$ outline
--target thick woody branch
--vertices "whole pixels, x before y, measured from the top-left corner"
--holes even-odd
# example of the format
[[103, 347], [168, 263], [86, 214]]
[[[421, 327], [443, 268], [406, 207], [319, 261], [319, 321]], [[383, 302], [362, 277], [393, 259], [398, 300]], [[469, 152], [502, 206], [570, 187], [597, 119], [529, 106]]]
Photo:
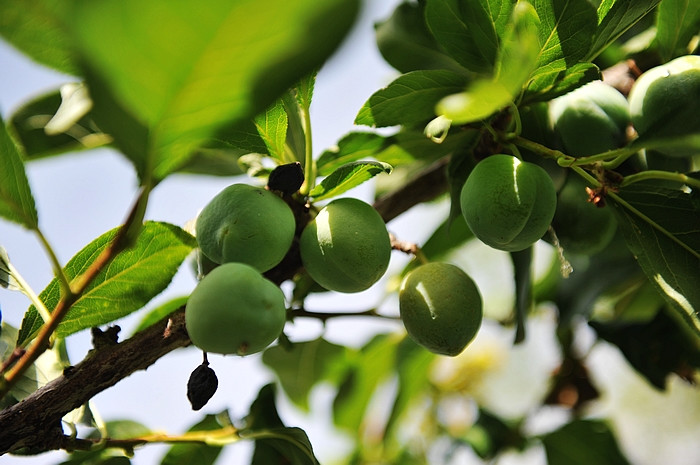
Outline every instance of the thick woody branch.
[[[62, 417], [84, 404], [97, 394], [107, 389], [137, 371], [146, 369], [161, 357], [178, 348], [189, 345], [190, 341], [185, 328], [184, 309], [182, 308], [160, 322], [140, 332], [123, 342], [97, 348], [80, 363], [66, 370], [63, 375], [35, 392], [22, 401], [0, 412], [0, 455], [22, 449], [26, 452], [35, 453], [59, 449], [70, 449], [75, 442], [64, 435], [61, 424]], [[427, 168], [403, 187], [377, 200], [374, 205], [384, 220], [388, 222], [419, 203], [431, 200], [447, 191], [446, 159], [442, 159]], [[278, 283], [290, 278], [299, 269], [298, 252], [289, 254], [289, 258], [267, 274], [269, 278]]]
[[29, 452], [40, 452], [63, 448], [67, 443], [61, 425], [61, 418], [71, 411], [83, 405], [98, 393], [112, 386], [136, 371], [145, 369], [154, 363], [161, 357], [175, 349], [189, 345], [190, 341], [185, 328], [184, 309], [180, 309], [168, 317], [122, 342], [106, 346], [102, 344], [77, 365], [65, 370], [63, 375], [35, 392], [22, 401], [0, 412], [0, 455], [5, 453], [23, 449]]

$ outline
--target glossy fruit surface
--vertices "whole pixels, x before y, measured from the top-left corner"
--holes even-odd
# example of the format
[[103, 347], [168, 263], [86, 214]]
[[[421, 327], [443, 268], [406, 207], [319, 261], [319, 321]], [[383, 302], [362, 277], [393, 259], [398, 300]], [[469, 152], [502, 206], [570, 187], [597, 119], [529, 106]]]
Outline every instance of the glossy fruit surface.
[[245, 355], [262, 351], [278, 337], [282, 331], [286, 320], [286, 308], [284, 296], [281, 290], [252, 267], [239, 263], [227, 263], [216, 268], [203, 278], [192, 292], [186, 304], [185, 317], [187, 330], [194, 345], [206, 352]]
[[[698, 118], [698, 102], [700, 102], [700, 56], [690, 55], [677, 58], [667, 63], [644, 72], [635, 82], [628, 97], [632, 122], [641, 139], [664, 139], [700, 133], [700, 118]], [[673, 147], [657, 147], [656, 150], [672, 156], [686, 156], [699, 152], [696, 148], [671, 146]]]
[[556, 194], [552, 180], [542, 168], [531, 163], [521, 161], [511, 155], [493, 155], [479, 162], [475, 167], [462, 188], [460, 199], [462, 212], [467, 224], [476, 237], [486, 244], [496, 249], [507, 251], [518, 251], [529, 247], [545, 234], [552, 220], [556, 206]]
[[359, 292], [369, 288], [381, 278], [388, 267], [391, 250], [389, 235], [384, 222], [376, 210], [368, 204], [360, 200], [352, 198], [342, 198], [333, 201], [320, 210], [317, 216], [305, 227], [300, 239], [300, 251], [303, 264], [309, 274], [315, 281], [326, 289], [347, 293]]
[[432, 352], [444, 355], [455, 356], [462, 352], [479, 330], [483, 314], [481, 297], [477, 287], [470, 277], [458, 267], [445, 263], [434, 262], [420, 266], [409, 273], [400, 287], [399, 300], [401, 318], [410, 337], [416, 342]]
[[579, 177], [570, 175], [565, 185], [559, 193], [555, 215], [552, 224], [561, 245], [565, 253], [582, 254], [594, 254], [604, 249], [610, 242], [614, 236], [617, 228], [617, 223], [611, 206], [599, 207], [588, 201], [588, 195], [585, 189], [587, 184]]
[[626, 129], [630, 121], [629, 105], [626, 99], [621, 93], [611, 86], [601, 81], [593, 81], [551, 101], [549, 110], [551, 123], [567, 154], [574, 156], [587, 156], [618, 148], [624, 145], [626, 141]]
[[274, 267], [283, 259], [290, 247], [294, 237], [295, 221], [292, 211], [284, 201], [273, 193], [260, 188], [244, 184], [235, 184], [225, 188], [210, 201], [201, 212], [196, 223], [196, 236], [200, 249], [208, 258], [217, 263], [238, 262], [250, 265], [259, 271], [264, 272]]

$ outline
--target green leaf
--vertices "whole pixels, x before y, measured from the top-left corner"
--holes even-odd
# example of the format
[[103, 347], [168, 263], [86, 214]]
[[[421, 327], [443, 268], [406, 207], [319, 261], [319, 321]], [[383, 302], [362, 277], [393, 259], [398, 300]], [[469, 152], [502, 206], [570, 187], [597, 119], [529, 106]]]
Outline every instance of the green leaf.
[[255, 439], [255, 447], [251, 465], [287, 464], [296, 465], [318, 465], [318, 461], [315, 456], [310, 442], [305, 432], [298, 428], [284, 426], [277, 412], [275, 400], [275, 392], [274, 385], [268, 384], [261, 389], [256, 400], [252, 404], [247, 419], [249, 423], [248, 428], [240, 433], [242, 438]]
[[220, 176], [237, 176], [245, 173], [241, 170], [239, 161], [240, 157], [249, 153], [248, 151], [237, 149], [233, 149], [199, 148], [187, 162], [178, 169], [178, 172], [196, 174]]
[[[181, 443], [171, 446], [161, 461], [161, 465], [188, 465], [192, 464], [203, 465], [214, 465], [223, 448], [222, 446], [218, 446], [200, 443]], [[207, 415], [202, 420], [188, 429], [188, 432], [215, 430], [221, 428], [216, 415]]]
[[663, 62], [667, 62], [676, 57], [689, 54], [688, 45], [693, 36], [697, 35], [700, 28], [700, 3], [695, 0], [665, 0], [658, 5], [656, 24], [656, 41], [659, 53]]
[[437, 69], [445, 69], [460, 72], [465, 72], [463, 68], [452, 58], [441, 50], [425, 23], [425, 2], [402, 2], [397, 7], [390, 18], [376, 25], [376, 39], [378, 48], [384, 59], [391, 65], [402, 73], [418, 70]]
[[463, 90], [468, 81], [464, 76], [447, 70], [426, 70], [424, 71], [414, 71], [399, 77], [388, 86], [374, 93], [360, 110], [355, 120], [355, 124], [380, 127], [399, 125], [410, 125], [427, 122], [435, 117], [435, 105], [443, 97]]
[[[292, 2], [281, 0], [215, 0], [207, 3], [207, 7], [188, 1], [157, 0], [146, 2], [135, 0], [106, 0], [101, 2], [81, 1], [74, 4], [70, 24], [76, 46], [80, 52], [88, 74], [88, 85], [96, 105], [100, 95], [92, 90], [101, 88], [140, 124], [149, 129], [147, 149], [139, 166], [141, 178], [162, 179], [185, 162], [195, 148], [213, 136], [219, 128], [258, 114], [298, 80], [320, 65], [334, 50], [352, 25], [358, 9], [358, 0], [333, 0], [320, 4], [312, 0]], [[126, 133], [112, 134], [116, 139], [128, 137]], [[177, 53], [173, 53], [173, 44], [177, 44]]]
[[532, 254], [533, 256], [532, 246], [524, 250], [510, 253], [510, 257], [513, 264], [515, 285], [515, 310], [516, 322], [515, 343], [519, 343], [524, 341], [526, 336], [526, 325], [527, 317], [533, 304]]
[[591, 63], [584, 62], [578, 63], [562, 71], [556, 69], [550, 72], [539, 72], [534, 75], [528, 84], [522, 99], [522, 104], [528, 104], [538, 102], [546, 102], [557, 97], [565, 94], [583, 85], [588, 82], [602, 78], [599, 68], [595, 65]]
[[467, 69], [476, 73], [489, 74], [493, 69], [498, 48], [498, 39], [495, 22], [501, 14], [509, 15], [509, 11], [502, 11], [512, 4], [508, 1], [489, 1], [427, 0], [425, 8], [425, 16], [427, 25], [440, 46], [453, 58]]
[[350, 162], [353, 162], [372, 157], [384, 148], [387, 144], [387, 138], [378, 134], [363, 132], [352, 132], [347, 134], [339, 141], [337, 146], [326, 150], [321, 155], [317, 160], [317, 171], [320, 176], [327, 176], [340, 167]]
[[38, 217], [34, 201], [25, 171], [21, 153], [19, 148], [11, 138], [4, 123], [0, 117], [0, 215], [6, 219], [17, 223], [29, 229], [36, 229], [38, 225]]
[[[196, 245], [195, 239], [178, 227], [166, 223], [146, 222], [134, 246], [118, 255], [109, 266], [102, 270], [73, 305], [57, 328], [56, 333], [60, 338], [84, 329], [108, 323], [138, 310], [166, 288], [182, 262]], [[99, 237], [85, 247], [68, 262], [64, 269], [68, 279], [73, 279], [85, 272], [104, 249], [108, 247], [119, 229], [114, 229]], [[34, 337], [42, 324], [42, 319], [32, 305], [25, 315], [17, 344], [22, 345]], [[53, 310], [61, 298], [58, 281], [54, 278], [39, 296], [49, 310]]]
[[462, 216], [461, 211], [461, 191], [467, 178], [477, 163], [477, 159], [474, 156], [474, 151], [480, 139], [480, 132], [474, 131], [461, 147], [451, 155], [447, 169], [450, 198], [451, 203], [448, 218], [449, 223], [456, 218]]
[[62, 20], [71, 3], [60, 0], [38, 0], [27, 2], [20, 0], [5, 0], [0, 3], [0, 35], [10, 43], [37, 62], [66, 74], [79, 75], [76, 57], [69, 36], [65, 30]]
[[679, 320], [690, 333], [696, 337], [700, 337], [700, 288], [697, 284], [700, 280], [700, 198], [695, 190], [690, 193], [674, 190], [649, 182], [640, 182], [622, 189], [619, 195], [622, 200], [615, 198], [613, 204], [628, 247], [634, 255], [645, 274], [671, 307]]
[[[31, 365], [22, 375], [6, 396], [0, 399], [0, 410], [18, 402], [23, 400], [28, 396], [62, 374], [65, 366], [60, 355], [60, 346], [57, 346], [43, 353], [34, 364]], [[18, 334], [18, 330], [4, 321], [1, 325], [2, 331], [0, 331], [0, 360], [4, 361], [8, 360], [10, 356], [15, 349], [15, 344]]]
[[251, 465], [287, 464], [294, 465], [320, 465], [313, 452], [313, 448], [307, 435], [302, 429], [294, 427], [287, 427], [285, 428], [272, 428], [256, 434], [256, 445]]
[[398, 375], [398, 383], [396, 396], [386, 425], [385, 440], [389, 440], [396, 430], [402, 423], [402, 419], [412, 406], [421, 399], [420, 395], [430, 387], [427, 381], [430, 367], [436, 356], [415, 343], [408, 336], [399, 343], [396, 354], [396, 371]]
[[134, 328], [133, 332], [134, 334], [156, 323], [180, 308], [184, 308], [188, 298], [188, 296], [181, 296], [167, 301], [164, 303], [149, 311], [141, 320], [138, 325]]
[[605, 422], [598, 420], [575, 420], [557, 430], [542, 437], [547, 457], [547, 464], [552, 465], [589, 465], [594, 463], [598, 465], [625, 465], [629, 463], [620, 450], [611, 431]]
[[293, 402], [299, 407], [308, 412], [308, 397], [313, 387], [318, 383], [332, 377], [332, 371], [337, 371], [344, 364], [342, 360], [346, 355], [347, 348], [329, 342], [320, 338], [312, 341], [295, 343], [289, 348], [281, 346], [275, 346], [268, 349], [263, 353], [263, 363], [272, 369], [276, 374], [282, 387], [289, 398]]
[[285, 148], [287, 133], [288, 119], [282, 100], [278, 100], [264, 112], [254, 119], [255, 126], [260, 136], [264, 142], [268, 153], [274, 158], [281, 160], [285, 160]]
[[691, 342], [687, 335], [664, 309], [660, 309], [657, 302], [657, 312], [655, 317], [649, 321], [639, 322], [621, 322], [615, 321], [608, 323], [593, 321], [589, 323], [594, 329], [599, 337], [617, 346], [632, 366], [654, 386], [661, 390], [666, 390], [669, 373], [676, 373], [685, 378], [691, 370], [700, 368], [700, 345], [697, 340]]
[[541, 22], [540, 33], [541, 50], [538, 65], [543, 72], [550, 72], [554, 69], [562, 70], [572, 66], [582, 60], [590, 49], [591, 39], [596, 30], [597, 20], [595, 9], [588, 0], [535, 0], [534, 4]]
[[10, 118], [8, 122], [8, 128], [24, 148], [26, 159], [34, 159], [92, 148], [110, 143], [110, 138], [99, 130], [89, 115], [84, 116], [71, 127], [62, 133], [49, 136], [43, 129], [56, 112], [61, 103], [61, 92], [57, 90], [35, 98], [21, 106]]
[[[579, 317], [589, 318], [593, 310], [594, 305], [605, 295], [619, 295], [639, 285], [640, 281], [646, 280], [636, 262], [627, 248], [622, 233], [618, 233], [607, 247], [599, 253], [589, 257], [567, 256], [573, 268], [573, 273], [566, 279], [561, 279], [561, 263], [557, 265], [555, 278], [551, 277], [556, 287], [555, 302], [560, 311], [560, 326], [567, 327]], [[615, 208], [609, 205], [603, 208]]]
[[354, 433], [358, 432], [368, 406], [378, 386], [392, 375], [394, 369], [397, 344], [402, 336], [396, 334], [388, 335], [377, 335], [357, 353], [355, 359], [350, 361], [352, 365], [346, 373], [333, 404], [333, 418], [336, 425]]
[[513, 102], [513, 95], [504, 85], [491, 79], [478, 79], [469, 84], [467, 91], [447, 96], [438, 102], [436, 110], [438, 114], [444, 116], [457, 124], [464, 124], [485, 119], [504, 107]]
[[391, 165], [383, 162], [369, 161], [359, 161], [346, 164], [338, 168], [312, 189], [308, 195], [317, 201], [333, 197], [341, 194], [359, 185], [377, 175], [383, 173], [391, 173], [392, 169]]
[[598, 25], [593, 36], [589, 52], [587, 53], [585, 61], [591, 61], [596, 57], [627, 30], [635, 24], [658, 5], [661, 0], [602, 0], [597, 11]]
[[268, 153], [267, 145], [259, 132], [255, 122], [251, 119], [241, 121], [233, 125], [221, 128], [207, 144], [206, 147], [219, 148], [226, 148], [240, 150], [244, 153], [257, 153], [264, 154]]
[[527, 1], [519, 1], [515, 6], [512, 12], [510, 21], [505, 25], [502, 40], [497, 59], [494, 79], [508, 89], [513, 97], [518, 96], [529, 77], [534, 70], [539, 57], [540, 47], [539, 36], [540, 22], [537, 12]]
[[302, 119], [302, 109], [299, 105], [299, 101], [291, 92], [287, 92], [281, 97], [288, 117], [287, 144], [291, 151], [295, 156], [297, 161], [305, 160], [306, 146], [306, 138], [305, 125]]
[[295, 96], [298, 104], [303, 111], [308, 112], [310, 109], [314, 90], [317, 73], [317, 71], [314, 71], [300, 80], [296, 85], [293, 90]]

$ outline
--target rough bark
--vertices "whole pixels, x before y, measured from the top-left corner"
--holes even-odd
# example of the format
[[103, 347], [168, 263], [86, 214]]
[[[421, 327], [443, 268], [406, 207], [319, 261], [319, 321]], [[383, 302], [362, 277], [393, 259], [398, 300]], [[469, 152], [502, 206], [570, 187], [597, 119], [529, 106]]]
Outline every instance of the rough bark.
[[[80, 363], [65, 370], [63, 375], [35, 392], [22, 401], [0, 412], [0, 455], [22, 449], [26, 453], [36, 453], [65, 448], [70, 444], [61, 427], [61, 418], [73, 410], [83, 405], [97, 394], [109, 388], [138, 370], [144, 370], [166, 354], [178, 348], [191, 344], [185, 328], [183, 307], [166, 318], [121, 343], [100, 344]], [[430, 166], [401, 188], [377, 200], [374, 205], [386, 223], [419, 203], [431, 200], [447, 191], [447, 178], [445, 170], [447, 159], [443, 159]], [[278, 283], [291, 278], [299, 268], [300, 262], [297, 253], [290, 253], [288, 260], [266, 274], [268, 278]]]
[[145, 369], [154, 363], [161, 357], [175, 349], [189, 345], [190, 341], [185, 329], [184, 309], [180, 309], [168, 317], [120, 343], [102, 344], [78, 364], [65, 370], [63, 375], [35, 392], [22, 401], [0, 412], [0, 454], [24, 449], [25, 452], [34, 453], [63, 448], [66, 441], [61, 425], [61, 418], [71, 411], [83, 405], [98, 393], [112, 386], [136, 371]]

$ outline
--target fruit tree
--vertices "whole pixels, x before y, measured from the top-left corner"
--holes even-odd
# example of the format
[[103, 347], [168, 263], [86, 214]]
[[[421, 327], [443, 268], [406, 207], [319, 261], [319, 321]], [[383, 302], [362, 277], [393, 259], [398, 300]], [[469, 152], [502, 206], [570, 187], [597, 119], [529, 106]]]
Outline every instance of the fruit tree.
[[[4, 305], [0, 314], [0, 456], [39, 455], [39, 460], [78, 464], [144, 463], [143, 454], [157, 449], [162, 464], [213, 464], [232, 450], [247, 449], [246, 463], [310, 465], [325, 462], [356, 464], [489, 463], [607, 464], [700, 463], [700, 173], [700, 3], [682, 0], [393, 0], [391, 12], [374, 25], [375, 50], [394, 74], [367, 95], [332, 148], [313, 146], [312, 119], [324, 70], [341, 46], [358, 38], [352, 28], [370, 5], [359, 0], [148, 0], [1, 1], [0, 37], [26, 57], [66, 78], [63, 85], [2, 113], [0, 132], [0, 225], [31, 237], [52, 277], [42, 284], [17, 258], [27, 252], [0, 233], [0, 304], [10, 294], [21, 297], [23, 308]], [[39, 191], [34, 166], [57, 167], [78, 152], [86, 164], [97, 148], [118, 156], [136, 180], [130, 199], [114, 198], [121, 220], [84, 240], [77, 251], [58, 248], [45, 219], [58, 214], [65, 235], [83, 232], [73, 225], [91, 220], [88, 210], [55, 208]], [[186, 415], [188, 428], [168, 427], [124, 406], [118, 418], [100, 414], [101, 395], [130, 396], [120, 389], [137, 377], [143, 381], [135, 397]], [[160, 193], [176, 179], [184, 186], [213, 182], [222, 187], [194, 208]], [[58, 194], [72, 190], [85, 200], [108, 186], [109, 171], [98, 167], [90, 188], [65, 181], [54, 172], [44, 182]], [[173, 223], [155, 214], [155, 201], [191, 220]], [[90, 349], [77, 356], [71, 345], [90, 334]], [[169, 360], [187, 360], [169, 365], [167, 381], [154, 373]], [[324, 447], [326, 434], [342, 438], [343, 447]], [[177, 279], [184, 280], [184, 296], [171, 293]], [[344, 89], [338, 87], [333, 105], [342, 105]], [[626, 370], [609, 378], [611, 365]]]

